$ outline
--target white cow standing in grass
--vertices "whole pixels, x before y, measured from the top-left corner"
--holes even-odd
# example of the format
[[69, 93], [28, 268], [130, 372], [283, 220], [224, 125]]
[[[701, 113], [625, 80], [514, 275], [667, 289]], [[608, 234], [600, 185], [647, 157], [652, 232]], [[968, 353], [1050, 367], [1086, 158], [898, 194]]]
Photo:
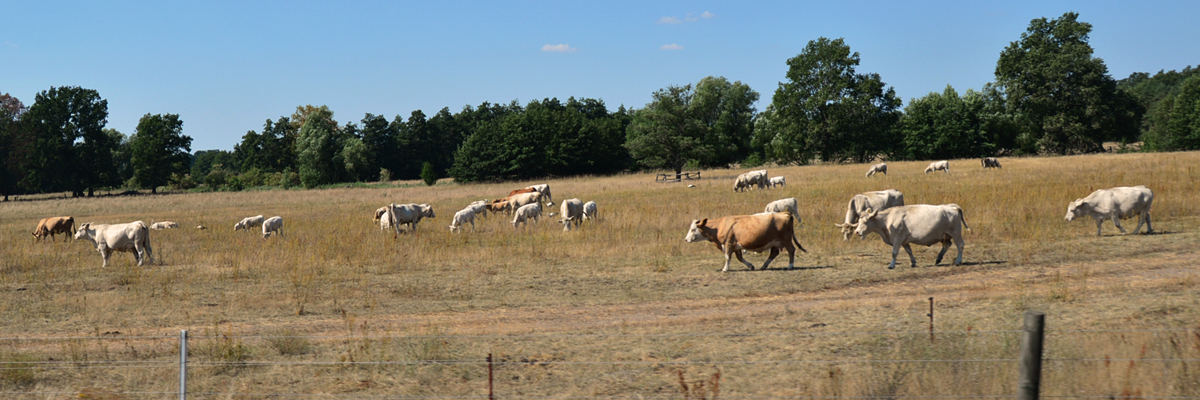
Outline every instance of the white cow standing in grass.
[[794, 198], [786, 198], [774, 201], [766, 205], [764, 209], [764, 213], [786, 212], [791, 214], [795, 220], [796, 225], [801, 223], [801, 219], [798, 212], [798, 201]]
[[785, 177], [781, 176], [771, 177], [768, 182], [767, 185], [768, 188], [772, 188], [776, 186], [786, 186]]
[[885, 176], [887, 173], [887, 163], [879, 163], [871, 166], [867, 172], [865, 177], [870, 177], [877, 173], [883, 173]]
[[274, 216], [264, 221], [262, 225], [262, 231], [264, 239], [269, 238], [273, 234], [283, 237], [283, 219], [279, 216]]
[[880, 211], [870, 210], [860, 218], [854, 233], [864, 240], [869, 233], [878, 233], [885, 244], [892, 245], [892, 259], [888, 269], [894, 269], [899, 249], [903, 247], [910, 257], [912, 267], [917, 267], [910, 244], [928, 246], [942, 242], [943, 246], [936, 259], [935, 265], [941, 262], [951, 243], [955, 244], [958, 251], [954, 265], [962, 264], [963, 251], [965, 243], [962, 236], [962, 228], [967, 226], [962, 208], [955, 204], [943, 205], [915, 205], [894, 207]]
[[470, 223], [472, 227], [472, 231], [475, 231], [475, 224], [474, 222], [476, 214], [473, 208], [469, 207], [455, 213], [455, 214], [449, 227], [451, 232], [459, 232], [464, 224]]
[[548, 202], [548, 205], [553, 205], [553, 200], [552, 195], [549, 184], [538, 184], [536, 185], [531, 185], [526, 187], [526, 189], [533, 189], [541, 194], [541, 198]]
[[880, 211], [893, 207], [904, 205], [903, 193], [894, 189], [888, 189], [881, 191], [876, 191], [860, 193], [852, 197], [847, 206], [847, 210], [843, 224], [835, 224], [842, 232], [844, 240], [848, 240], [853, 232], [861, 215], [865, 215], [869, 210]]
[[234, 229], [235, 231], [244, 229], [248, 231], [252, 228], [256, 227], [261, 226], [264, 221], [264, 215], [256, 215], [258, 216], [248, 217], [243, 219], [234, 225]]
[[1137, 234], [1144, 222], [1147, 228], [1145, 234], [1153, 233], [1150, 214], [1154, 197], [1153, 192], [1145, 186], [1135, 187], [1119, 187], [1096, 190], [1087, 197], [1075, 200], [1069, 204], [1065, 218], [1068, 222], [1076, 218], [1090, 215], [1095, 219], [1097, 227], [1097, 236], [1101, 236], [1101, 226], [1104, 220], [1111, 219], [1122, 235], [1127, 233], [1120, 224], [1120, 219], [1138, 216], [1138, 223], [1133, 232]]
[[561, 204], [561, 219], [558, 221], [564, 225], [564, 231], [569, 231], [572, 225], [578, 226], [581, 224], [584, 214], [584, 209], [583, 202], [575, 197], [564, 201]]
[[942, 160], [944, 161], [937, 161], [930, 164], [927, 167], [924, 171], [927, 174], [931, 172], [935, 172], [940, 170], [946, 173], [950, 172], [949, 171], [949, 166], [948, 161]]
[[515, 229], [530, 220], [536, 223], [541, 214], [542, 210], [540, 203], [534, 201], [533, 203], [522, 206], [516, 210], [512, 224]]
[[595, 221], [597, 217], [597, 203], [594, 201], [589, 201], [583, 205], [583, 220]]
[[139, 267], [146, 262], [153, 262], [153, 252], [150, 242], [150, 229], [141, 221], [136, 221], [131, 223], [106, 225], [94, 225], [90, 223], [85, 223], [79, 226], [74, 236], [75, 240], [86, 239], [92, 242], [101, 254], [103, 259], [102, 269], [106, 266], [113, 251], [133, 252]]

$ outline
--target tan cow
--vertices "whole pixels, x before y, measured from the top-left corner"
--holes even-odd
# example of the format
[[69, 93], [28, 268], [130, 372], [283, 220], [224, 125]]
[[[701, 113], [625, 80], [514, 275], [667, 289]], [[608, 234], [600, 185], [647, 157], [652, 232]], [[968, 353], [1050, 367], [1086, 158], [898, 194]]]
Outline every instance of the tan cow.
[[248, 231], [252, 228], [256, 227], [261, 226], [264, 220], [265, 219], [263, 215], [256, 215], [258, 216], [248, 217], [243, 219], [234, 225], [234, 229], [235, 231], [244, 229]]
[[865, 215], [868, 210], [881, 211], [892, 207], [904, 205], [903, 193], [894, 189], [889, 189], [880, 191], [865, 192], [854, 196], [847, 205], [847, 210], [843, 224], [835, 224], [841, 231], [845, 241], [849, 239], [861, 215]]
[[734, 256], [751, 270], [755, 269], [754, 265], [744, 260], [742, 253], [744, 250], [757, 252], [770, 251], [768, 259], [764, 263], [761, 269], [766, 270], [773, 259], [778, 255], [781, 248], [788, 250], [789, 260], [788, 269], [794, 269], [794, 252], [797, 247], [803, 252], [807, 252], [794, 236], [792, 215], [786, 213], [762, 214], [728, 216], [713, 220], [704, 219], [692, 221], [685, 239], [688, 244], [706, 240], [714, 243], [717, 248], [725, 254], [725, 261], [722, 272], [727, 271], [731, 260]]
[[35, 241], [39, 241], [47, 236], [51, 237], [52, 241], [56, 241], [56, 234], [61, 233], [71, 236], [76, 233], [73, 217], [69, 216], [63, 216], [61, 217], [50, 217], [41, 219], [32, 235], [35, 239]]
[[146, 262], [152, 263], [153, 259], [149, 228], [141, 221], [136, 221], [131, 223], [107, 225], [95, 225], [88, 223], [81, 224], [73, 237], [77, 240], [84, 239], [91, 240], [103, 257], [103, 269], [106, 265], [113, 251], [133, 252], [139, 267]]
[[902, 246], [910, 257], [912, 267], [917, 267], [910, 244], [928, 246], [941, 242], [943, 246], [936, 259], [935, 265], [940, 263], [952, 242], [956, 245], [958, 253], [953, 265], [962, 265], [964, 242], [962, 235], [962, 229], [967, 226], [962, 208], [955, 204], [943, 205], [915, 205], [894, 207], [880, 211], [870, 210], [860, 218], [854, 233], [864, 240], [869, 233], [878, 233], [885, 244], [892, 245], [892, 259], [888, 269], [894, 269], [899, 250]]

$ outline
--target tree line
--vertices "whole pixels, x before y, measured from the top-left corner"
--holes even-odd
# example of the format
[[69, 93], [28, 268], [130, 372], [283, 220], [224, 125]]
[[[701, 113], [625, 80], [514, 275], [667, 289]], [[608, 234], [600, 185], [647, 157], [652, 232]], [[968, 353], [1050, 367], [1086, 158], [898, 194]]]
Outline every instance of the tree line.
[[97, 188], [197, 188], [238, 190], [252, 186], [314, 187], [335, 183], [420, 178], [431, 184], [441, 177], [470, 182], [613, 173], [627, 170], [713, 168], [743, 165], [945, 159], [1008, 155], [1060, 155], [1103, 151], [1104, 142], [1141, 143], [1140, 151], [1200, 150], [1200, 74], [1190, 66], [1179, 72], [1135, 73], [1122, 80], [1113, 79], [1088, 43], [1091, 26], [1071, 11], [1056, 19], [1038, 18], [998, 55], [994, 81], [961, 94], [951, 86], [904, 104], [878, 73], [859, 73], [860, 55], [841, 39], [817, 38], [787, 62], [788, 70], [763, 111], [756, 110], [760, 94], [741, 82], [711, 76], [683, 86], [668, 86], [652, 93], [652, 101], [638, 110], [620, 106], [611, 112], [601, 99], [549, 98], [527, 102], [485, 103], [453, 113], [445, 107], [431, 117], [417, 109], [406, 118], [367, 114], [361, 120], [339, 123], [329, 107], [306, 105], [246, 133], [232, 151], [212, 150], [190, 153], [191, 138], [182, 133], [183, 121], [175, 114], [144, 115], [130, 136], [105, 127], [108, 105], [95, 90], [62, 86], [39, 93], [29, 107], [9, 95], [0, 95], [0, 194], [69, 191], [76, 196], [91, 195]]

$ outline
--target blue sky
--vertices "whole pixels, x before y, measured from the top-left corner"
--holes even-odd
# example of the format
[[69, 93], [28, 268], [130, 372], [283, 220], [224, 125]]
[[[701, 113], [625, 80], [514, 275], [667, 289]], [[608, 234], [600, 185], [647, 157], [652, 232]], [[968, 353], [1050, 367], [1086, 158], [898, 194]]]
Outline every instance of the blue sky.
[[859, 73], [878, 73], [905, 101], [952, 86], [961, 93], [991, 83], [998, 54], [1024, 32], [1032, 18], [1056, 18], [1071, 10], [1094, 27], [1090, 43], [1115, 78], [1200, 64], [1200, 2], [1019, 1], [821, 2], [789, 1], [767, 2], [644, 1], [628, 2], [300, 2], [237, 1], [167, 2], [21, 1], [4, 5], [0, 20], [0, 93], [9, 93], [30, 106], [36, 94], [53, 86], [78, 86], [98, 90], [109, 106], [108, 126], [130, 135], [143, 114], [179, 113], [195, 150], [232, 149], [246, 131], [261, 129], [264, 120], [290, 115], [299, 104], [329, 105], [339, 122], [358, 121], [367, 113], [405, 117], [418, 108], [430, 116], [445, 106], [455, 113], [465, 105], [569, 97], [602, 99], [610, 107], [643, 107], [658, 88], [693, 83], [711, 75], [744, 82], [762, 95], [757, 108], [764, 109], [786, 72], [786, 60], [800, 53], [808, 42], [819, 37], [841, 38], [862, 57]]

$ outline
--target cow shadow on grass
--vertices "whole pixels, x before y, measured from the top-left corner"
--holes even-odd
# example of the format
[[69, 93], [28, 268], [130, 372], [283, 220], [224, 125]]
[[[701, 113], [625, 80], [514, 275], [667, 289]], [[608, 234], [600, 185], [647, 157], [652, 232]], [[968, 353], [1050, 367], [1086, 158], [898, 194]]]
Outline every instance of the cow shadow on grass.
[[1135, 234], [1131, 232], [1127, 234], [1122, 234], [1118, 232], [1101, 234], [1101, 237], [1120, 237], [1147, 236], [1154, 236], [1169, 235], [1173, 235], [1181, 233], [1177, 231], [1159, 230], [1155, 230], [1157, 231], [1147, 233], [1143, 231]]
[[754, 270], [744, 269], [733, 269], [731, 264], [731, 269], [727, 272], [762, 272], [766, 271], [775, 272], [795, 272], [809, 270], [832, 269], [835, 267], [831, 265], [821, 266], [795, 267], [794, 269], [788, 270], [786, 266], [781, 268], [777, 267], [773, 267], [765, 270], [760, 268]]

